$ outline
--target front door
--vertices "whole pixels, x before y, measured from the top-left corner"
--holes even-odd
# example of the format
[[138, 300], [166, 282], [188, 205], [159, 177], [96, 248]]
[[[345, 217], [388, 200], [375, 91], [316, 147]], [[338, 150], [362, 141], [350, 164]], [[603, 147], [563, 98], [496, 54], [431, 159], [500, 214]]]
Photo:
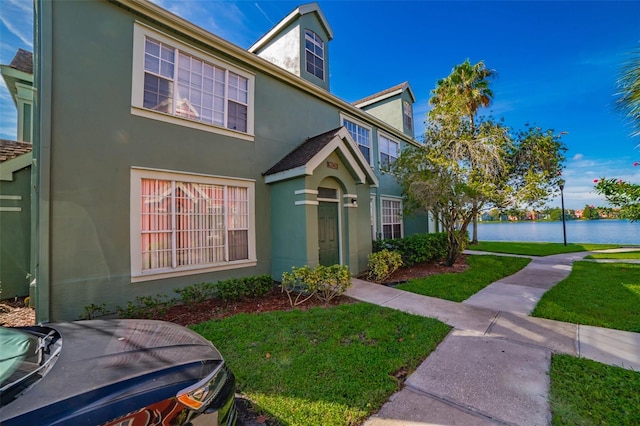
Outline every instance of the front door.
[[319, 261], [320, 265], [329, 266], [340, 263], [339, 258], [338, 203], [330, 202], [319, 202], [318, 209], [318, 225], [319, 247]]

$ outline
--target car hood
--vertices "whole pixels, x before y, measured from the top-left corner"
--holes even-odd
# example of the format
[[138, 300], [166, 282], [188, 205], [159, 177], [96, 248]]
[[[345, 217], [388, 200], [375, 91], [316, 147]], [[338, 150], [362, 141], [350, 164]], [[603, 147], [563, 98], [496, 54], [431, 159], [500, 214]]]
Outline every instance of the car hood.
[[[221, 355], [211, 343], [193, 331], [172, 323], [149, 320], [91, 320], [66, 323], [55, 323], [42, 325], [57, 330], [62, 339], [62, 350], [54, 366], [43, 379], [21, 397], [2, 409], [21, 412], [27, 405], [31, 409], [65, 400], [81, 394], [122, 382], [141, 376], [152, 375], [164, 370], [175, 370], [184, 365], [203, 364], [202, 375], [206, 374], [204, 363], [222, 361]], [[201, 379], [195, 376], [190, 368], [188, 374], [185, 368], [185, 381]]]

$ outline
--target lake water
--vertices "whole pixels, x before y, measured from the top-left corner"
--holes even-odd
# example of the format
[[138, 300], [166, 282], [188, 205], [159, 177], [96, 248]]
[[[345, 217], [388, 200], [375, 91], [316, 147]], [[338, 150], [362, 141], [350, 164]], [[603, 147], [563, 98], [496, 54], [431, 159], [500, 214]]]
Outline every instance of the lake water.
[[[640, 222], [631, 222], [624, 220], [572, 220], [566, 222], [567, 243], [601, 243], [624, 244], [640, 244]], [[563, 242], [563, 233], [562, 222], [534, 222], [524, 221], [522, 222], [482, 222], [478, 224], [478, 240], [483, 241], [520, 241], [543, 242]], [[472, 235], [472, 223], [468, 227], [470, 236]]]

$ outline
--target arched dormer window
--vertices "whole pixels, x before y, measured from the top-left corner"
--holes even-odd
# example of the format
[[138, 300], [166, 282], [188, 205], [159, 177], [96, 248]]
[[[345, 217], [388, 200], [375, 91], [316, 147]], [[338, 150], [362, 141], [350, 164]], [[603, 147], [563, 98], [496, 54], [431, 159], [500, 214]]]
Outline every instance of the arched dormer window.
[[306, 67], [306, 71], [324, 81], [324, 62], [325, 54], [324, 43], [320, 37], [314, 32], [307, 29], [305, 33]]

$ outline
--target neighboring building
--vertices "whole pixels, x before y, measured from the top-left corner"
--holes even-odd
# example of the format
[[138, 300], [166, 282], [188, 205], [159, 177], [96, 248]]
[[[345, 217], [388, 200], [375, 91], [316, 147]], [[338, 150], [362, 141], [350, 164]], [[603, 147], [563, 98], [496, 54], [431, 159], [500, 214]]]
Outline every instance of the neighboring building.
[[38, 148], [38, 219], [37, 320], [76, 319], [86, 305], [106, 303], [109, 309], [141, 296], [165, 293], [192, 283], [269, 273], [277, 280], [293, 266], [341, 263], [348, 266], [353, 274], [365, 270], [374, 237], [396, 238], [429, 230], [428, 217], [402, 218], [402, 195], [392, 176], [381, 171], [381, 166], [395, 159], [404, 145], [415, 144], [412, 109], [415, 98], [407, 82], [352, 105], [329, 93], [329, 46], [334, 34], [317, 4], [304, 5], [297, 8], [246, 51], [144, 0], [82, 2], [37, 1], [38, 57], [39, 123], [34, 133]]
[[0, 71], [17, 109], [17, 141], [0, 140], [0, 299], [25, 296], [29, 294], [31, 247], [31, 196], [32, 132], [34, 92], [33, 83], [33, 57], [31, 52], [19, 49], [9, 65], [0, 65]]

